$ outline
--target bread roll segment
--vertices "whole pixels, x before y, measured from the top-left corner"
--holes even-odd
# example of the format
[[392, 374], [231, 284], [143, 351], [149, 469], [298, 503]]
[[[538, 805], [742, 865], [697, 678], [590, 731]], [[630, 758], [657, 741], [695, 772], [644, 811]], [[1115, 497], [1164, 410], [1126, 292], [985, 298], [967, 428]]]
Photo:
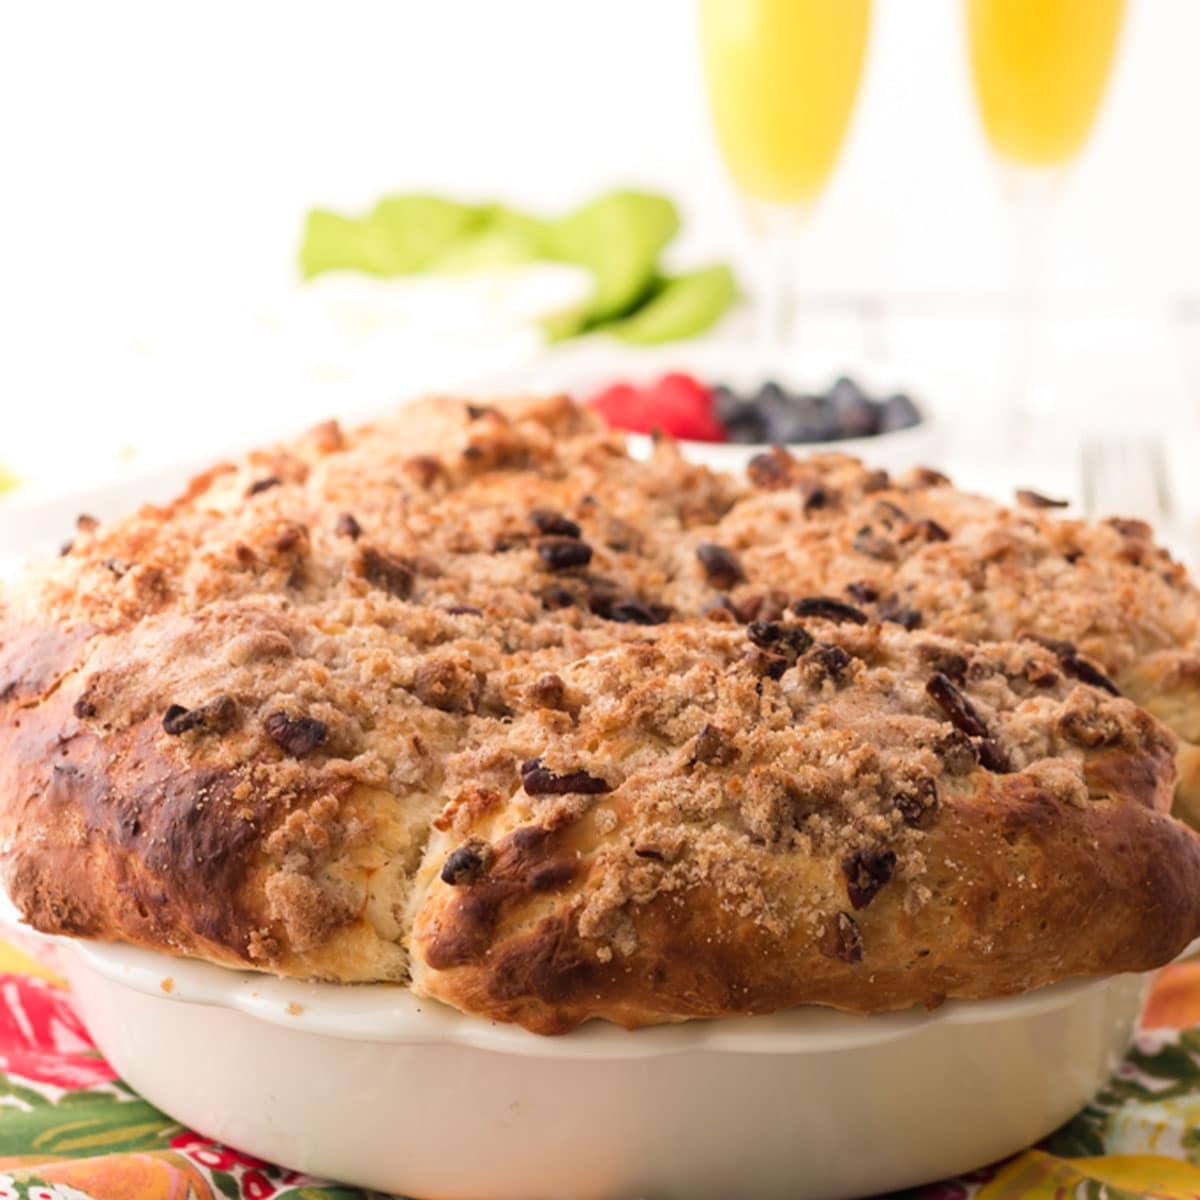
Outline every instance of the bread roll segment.
[[434, 399], [350, 434], [326, 423], [295, 442], [207, 472], [177, 501], [105, 526], [84, 521], [72, 547], [0, 596], [0, 855], [6, 887], [29, 923], [47, 932], [114, 940], [279, 974], [346, 982], [399, 981], [475, 1015], [557, 1034], [595, 1017], [629, 1026], [770, 1011], [810, 1002], [863, 1013], [1018, 992], [1071, 976], [1151, 969], [1200, 936], [1200, 839], [1169, 813], [1178, 774], [1182, 804], [1196, 791], [1198, 593], [1140, 522], [1085, 523], [962, 494], [932, 470], [893, 479], [844, 456], [760, 455], [742, 482], [685, 462], [667, 441], [643, 464], [564, 397], [481, 404]]

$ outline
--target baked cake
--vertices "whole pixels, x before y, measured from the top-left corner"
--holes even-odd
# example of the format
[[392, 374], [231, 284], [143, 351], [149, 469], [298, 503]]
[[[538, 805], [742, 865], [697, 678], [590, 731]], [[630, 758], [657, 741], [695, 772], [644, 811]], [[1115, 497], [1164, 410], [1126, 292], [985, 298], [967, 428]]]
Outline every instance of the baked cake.
[[642, 464], [565, 397], [494, 404], [433, 400], [350, 434], [326, 423], [295, 443], [209, 470], [175, 502], [105, 526], [82, 517], [72, 544], [0, 600], [0, 851], [7, 890], [27, 921], [42, 931], [117, 940], [278, 974], [347, 982], [398, 981], [469, 1013], [556, 1034], [594, 1017], [632, 1026], [819, 1004], [866, 1013], [1018, 992], [1066, 977], [1148, 969], [1168, 961], [1200, 934], [1200, 839], [1169, 810], [1197, 811], [1200, 725], [1197, 591], [1141, 522], [1061, 520], [1049, 499], [1027, 492], [1011, 507], [961, 493], [930, 469], [895, 478], [837, 454], [800, 459], [779, 448], [754, 460], [744, 481], [686, 463], [666, 440]]

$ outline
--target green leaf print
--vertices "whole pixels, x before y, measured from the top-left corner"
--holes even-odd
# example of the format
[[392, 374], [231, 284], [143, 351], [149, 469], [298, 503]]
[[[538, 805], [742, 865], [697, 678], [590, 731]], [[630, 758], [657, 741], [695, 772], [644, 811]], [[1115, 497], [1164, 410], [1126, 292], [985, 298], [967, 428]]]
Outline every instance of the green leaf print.
[[146, 1102], [119, 1100], [110, 1095], [91, 1093], [89, 1102], [76, 1100], [67, 1105], [45, 1105], [29, 1111], [6, 1113], [0, 1123], [0, 1156], [39, 1155], [75, 1157], [165, 1148], [180, 1126]]
[[1042, 1142], [1042, 1147], [1052, 1154], [1064, 1157], [1089, 1157], [1104, 1154], [1103, 1132], [1107, 1114], [1093, 1110], [1090, 1106]]
[[[32, 1087], [15, 1082], [12, 1078], [0, 1074], [0, 1103], [7, 1101], [14, 1101], [17, 1107], [39, 1107], [51, 1104], [50, 1099]], [[67, 1097], [75, 1093], [66, 1093]]]
[[239, 1200], [241, 1193], [240, 1185], [231, 1173], [214, 1168], [211, 1173], [212, 1180], [224, 1195], [231, 1200]]
[[1192, 1126], [1185, 1130], [1181, 1137], [1181, 1144], [1188, 1161], [1196, 1165], [1200, 1165], [1200, 1128]]
[[1190, 1088], [1200, 1082], [1200, 1067], [1184, 1045], [1167, 1044], [1155, 1053], [1147, 1053], [1135, 1046], [1130, 1050], [1128, 1061], [1139, 1071], [1155, 1079], [1162, 1079], [1185, 1084]]

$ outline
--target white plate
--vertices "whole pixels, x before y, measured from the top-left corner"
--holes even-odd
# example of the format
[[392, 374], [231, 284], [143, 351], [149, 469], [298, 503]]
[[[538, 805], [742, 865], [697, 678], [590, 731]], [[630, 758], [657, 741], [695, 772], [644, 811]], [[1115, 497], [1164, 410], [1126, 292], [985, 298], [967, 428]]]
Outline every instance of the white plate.
[[[816, 356], [801, 357], [768, 352], [750, 343], [700, 341], [650, 349], [632, 349], [609, 342], [591, 341], [547, 356], [543, 361], [495, 376], [484, 389], [489, 395], [564, 391], [583, 402], [614, 382], [626, 381], [645, 386], [669, 372], [683, 371], [711, 385], [723, 383], [750, 393], [771, 378], [792, 391], [825, 391], [840, 374], [849, 373], [870, 395], [881, 397], [900, 391], [909, 391], [924, 415], [921, 425], [872, 437], [790, 445], [788, 449], [797, 456], [834, 451], [858, 457], [870, 465], [898, 471], [918, 465], [937, 466], [946, 448], [944, 426], [937, 417], [934, 403], [923, 391], [920, 380], [908, 380], [871, 370], [830, 365]], [[769, 444], [714, 443], [684, 440], [679, 443], [685, 457], [718, 470], [741, 472], [752, 457], [771, 448]], [[630, 435], [631, 453], [640, 458], [649, 455], [650, 441], [647, 435]]]
[[963, 1172], [1018, 1151], [1058, 1127], [1089, 1100], [1122, 1058], [1132, 1035], [1146, 985], [1143, 976], [1067, 982], [1008, 1000], [949, 1003], [938, 1009], [864, 1018], [817, 1009], [627, 1032], [598, 1023], [551, 1039], [470, 1018], [387, 985], [340, 986], [279, 979], [126, 947], [55, 938], [82, 1015], [104, 1055], [139, 1093], [190, 1128], [271, 1161], [326, 1178], [415, 1197], [466, 1200], [716, 1200], [730, 1197], [831, 1200], [897, 1189]]

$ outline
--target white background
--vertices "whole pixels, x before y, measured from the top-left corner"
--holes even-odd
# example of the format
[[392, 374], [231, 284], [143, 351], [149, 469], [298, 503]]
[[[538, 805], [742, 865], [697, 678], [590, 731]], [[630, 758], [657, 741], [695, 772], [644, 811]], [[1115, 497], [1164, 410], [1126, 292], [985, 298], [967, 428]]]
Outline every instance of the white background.
[[[136, 439], [137, 427], [170, 426], [181, 407], [223, 420], [230, 409], [288, 408], [293, 380], [258, 360], [254, 332], [294, 286], [294, 259], [304, 210], [315, 203], [355, 210], [390, 190], [424, 188], [476, 198], [501, 197], [552, 213], [611, 185], [630, 183], [665, 188], [686, 210], [686, 231], [675, 250], [680, 261], [741, 254], [741, 222], [709, 136], [690, 0], [393, 0], [389, 3], [11, 3], [0, 8], [0, 294], [4, 305], [0, 397], [10, 441]], [[996, 302], [1012, 281], [1012, 228], [976, 120], [968, 80], [960, 0], [876, 0], [864, 87], [842, 165], [815, 221], [802, 284], [812, 295], [939, 296], [942, 307], [969, 313]], [[1131, 0], [1113, 83], [1093, 139], [1074, 171], [1055, 217], [1048, 274], [1060, 304], [1070, 313], [1119, 313], [1117, 323], [1090, 325], [1068, 348], [1071, 369], [1118, 381], [1122, 394], [1146, 378], [1165, 396], [1191, 353], [1192, 335], [1166, 319], [1181, 295], [1200, 292], [1200, 68], [1200, 4], [1193, 0]], [[955, 338], [939, 335], [922, 344], [928, 356]]]

